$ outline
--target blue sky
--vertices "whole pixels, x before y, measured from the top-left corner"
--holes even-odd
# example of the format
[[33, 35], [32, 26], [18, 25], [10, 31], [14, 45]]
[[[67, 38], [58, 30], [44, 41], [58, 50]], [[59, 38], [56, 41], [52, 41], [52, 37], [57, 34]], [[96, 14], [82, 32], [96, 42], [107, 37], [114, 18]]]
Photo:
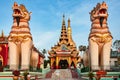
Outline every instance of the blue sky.
[[[13, 22], [12, 13], [12, 6], [14, 2], [17, 2], [19, 4], [24, 4], [26, 7], [28, 11], [32, 12], [30, 23], [31, 32], [33, 37], [33, 41], [35, 46], [40, 49], [40, 50], [46, 48], [44, 49], [50, 50], [51, 46], [53, 46], [58, 42], [60, 34], [61, 28], [62, 19], [62, 15], [65, 14], [66, 25], [67, 27], [67, 21], [69, 17], [71, 19], [71, 23], [73, 39], [78, 47], [80, 45], [88, 45], [88, 36], [90, 32], [91, 25], [89, 12], [95, 7], [98, 2], [103, 2], [103, 0], [2, 0], [0, 2], [0, 31], [4, 30], [5, 35], [9, 35]], [[108, 14], [109, 12], [108, 23], [109, 29], [111, 32], [113, 37], [113, 41], [117, 39], [120, 39], [120, 1], [118, 0], [104, 0], [107, 3], [108, 7]]]

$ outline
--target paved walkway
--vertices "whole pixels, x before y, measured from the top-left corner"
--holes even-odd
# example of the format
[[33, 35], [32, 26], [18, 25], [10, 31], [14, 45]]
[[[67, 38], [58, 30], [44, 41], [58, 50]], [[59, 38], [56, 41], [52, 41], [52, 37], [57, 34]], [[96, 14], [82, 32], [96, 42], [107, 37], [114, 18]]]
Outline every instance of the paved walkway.
[[50, 78], [55, 79], [63, 79], [61, 78], [67, 79], [71, 79], [72, 77], [71, 71], [68, 69], [59, 69], [61, 70], [57, 69], [53, 74], [52, 72], [52, 77]]
[[[50, 71], [47, 75], [46, 73], [46, 78], [44, 79], [40, 79], [43, 80], [85, 80], [78, 77], [80, 76], [78, 76], [76, 71], [75, 70], [67, 69], [57, 69], [55, 70]], [[50, 78], [50, 76], [51, 76], [51, 77]]]

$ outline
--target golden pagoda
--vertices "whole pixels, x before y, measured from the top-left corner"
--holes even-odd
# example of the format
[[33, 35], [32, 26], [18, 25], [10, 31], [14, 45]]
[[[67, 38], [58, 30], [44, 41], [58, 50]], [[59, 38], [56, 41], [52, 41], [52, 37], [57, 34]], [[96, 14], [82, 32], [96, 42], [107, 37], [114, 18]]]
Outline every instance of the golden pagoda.
[[53, 69], [64, 69], [69, 68], [73, 66], [75, 69], [77, 64], [79, 58], [80, 58], [78, 55], [79, 52], [78, 52], [75, 44], [72, 38], [72, 30], [70, 24], [70, 19], [68, 19], [68, 26], [66, 30], [66, 27], [64, 18], [65, 16], [63, 15], [62, 27], [60, 36], [59, 41], [56, 45], [55, 44], [53, 48], [52, 46], [50, 51], [48, 51], [48, 52], [50, 56], [49, 55], [50, 63], [50, 67]]

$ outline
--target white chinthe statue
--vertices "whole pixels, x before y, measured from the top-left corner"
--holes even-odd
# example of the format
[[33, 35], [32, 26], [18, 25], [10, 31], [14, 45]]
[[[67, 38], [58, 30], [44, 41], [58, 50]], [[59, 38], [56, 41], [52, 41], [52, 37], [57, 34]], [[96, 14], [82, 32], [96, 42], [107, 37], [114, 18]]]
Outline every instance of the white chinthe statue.
[[33, 43], [32, 40], [32, 36], [30, 32], [29, 23], [28, 21], [30, 20], [30, 16], [31, 12], [28, 12], [24, 5], [20, 4], [22, 5], [19, 5], [15, 2], [12, 8], [13, 10], [13, 24], [8, 38], [9, 52], [9, 61], [10, 69], [13, 70], [17, 70], [20, 65], [21, 67], [21, 69], [24, 70], [29, 69], [30, 62], [30, 58], [32, 51], [32, 47]]
[[110, 68], [110, 53], [112, 41], [112, 36], [108, 28], [107, 22], [108, 14], [108, 10], [107, 12], [108, 7], [106, 3], [104, 2], [100, 4], [99, 2], [95, 8], [94, 6], [94, 8], [90, 13], [90, 18], [92, 23], [90, 32], [88, 40], [89, 42], [89, 51], [90, 55], [91, 69], [93, 70], [97, 70], [101, 69], [104, 70], [109, 70]]

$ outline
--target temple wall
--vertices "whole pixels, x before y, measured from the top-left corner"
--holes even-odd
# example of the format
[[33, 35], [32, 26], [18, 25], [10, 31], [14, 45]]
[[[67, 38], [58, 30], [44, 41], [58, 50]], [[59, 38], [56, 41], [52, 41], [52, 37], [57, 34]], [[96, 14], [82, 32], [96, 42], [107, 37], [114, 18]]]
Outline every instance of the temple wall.
[[37, 54], [40, 54], [35, 51], [32, 51], [30, 64], [32, 64], [30, 65], [36, 68], [37, 68], [38, 61], [39, 55]]
[[4, 66], [8, 65], [8, 44], [6, 43], [4, 44], [0, 44], [0, 59], [2, 62], [2, 66]]

